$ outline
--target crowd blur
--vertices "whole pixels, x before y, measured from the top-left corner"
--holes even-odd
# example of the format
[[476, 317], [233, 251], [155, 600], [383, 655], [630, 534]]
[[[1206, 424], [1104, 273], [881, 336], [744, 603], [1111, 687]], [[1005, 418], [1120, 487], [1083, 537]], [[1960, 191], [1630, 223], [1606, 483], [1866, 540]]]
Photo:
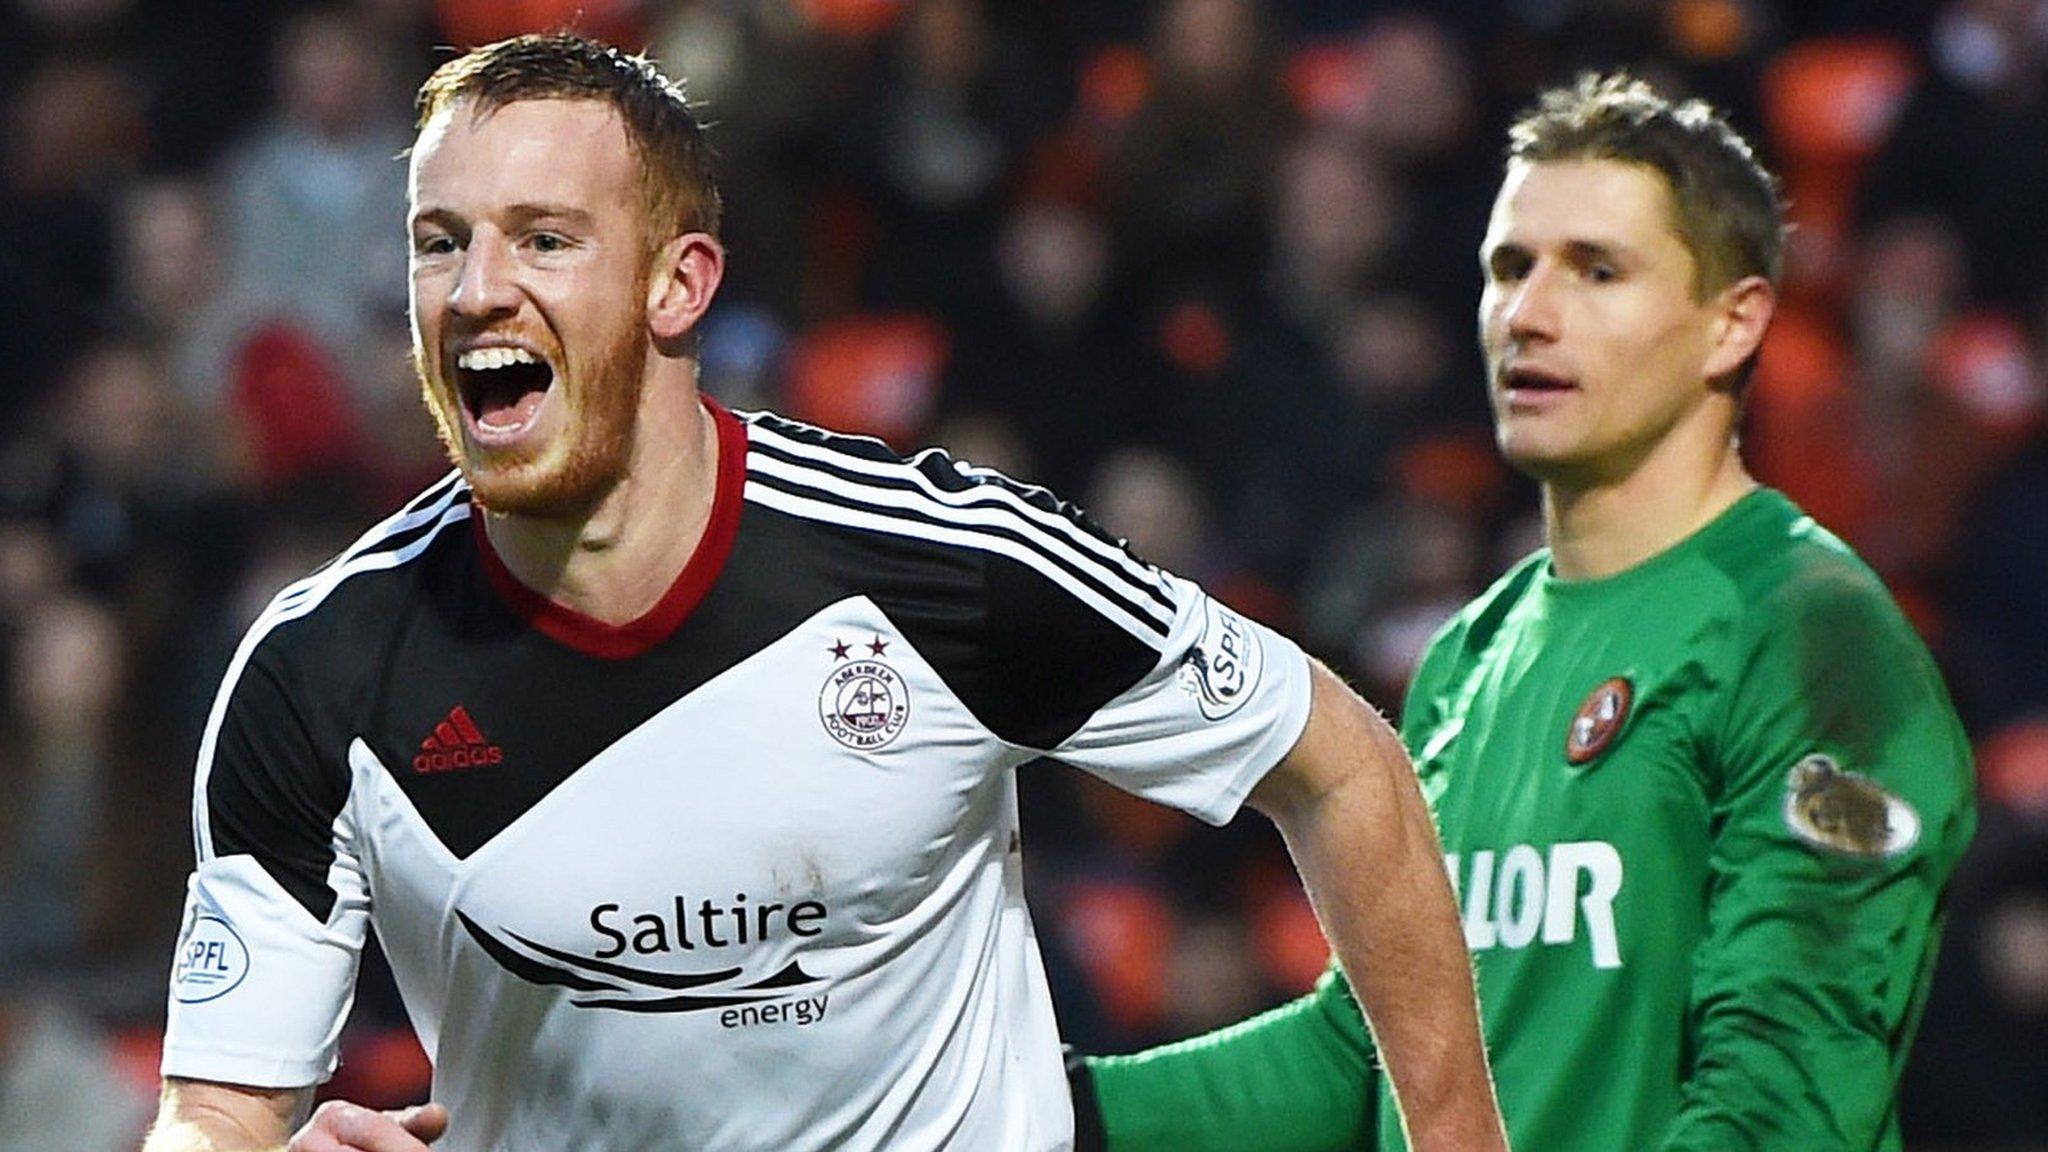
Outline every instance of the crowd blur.
[[[930, 442], [1074, 497], [1138, 550], [1303, 640], [1391, 710], [1431, 630], [1536, 541], [1531, 490], [1493, 456], [1473, 330], [1480, 239], [1508, 118], [1539, 88], [1587, 67], [1622, 66], [1725, 107], [1783, 177], [1795, 222], [1783, 313], [1764, 352], [1745, 439], [1752, 466], [1855, 545], [1886, 577], [1942, 661], [1978, 749], [1983, 829], [1953, 888], [1948, 941], [1904, 1095], [1917, 1150], [2048, 1147], [2048, 165], [2048, 0], [1498, 0], [1429, 4], [1342, 0], [649, 0], [17, 0], [0, 21], [0, 585], [0, 1151], [131, 1147], [154, 1086], [155, 1045], [187, 868], [190, 767], [211, 696], [239, 634], [267, 598], [445, 468], [406, 363], [403, 163], [412, 88], [452, 46], [571, 24], [656, 55], [712, 120], [727, 210], [728, 279], [703, 334], [703, 381], [714, 395], [917, 447]], [[1217, 832], [1049, 764], [1026, 769], [1025, 823], [1034, 907], [1068, 1037], [1091, 1051], [1119, 1050], [1229, 1021], [1307, 986], [1326, 954], [1276, 836], [1254, 816]], [[416, 1099], [427, 1071], [373, 959], [334, 1088], [369, 1103]]]

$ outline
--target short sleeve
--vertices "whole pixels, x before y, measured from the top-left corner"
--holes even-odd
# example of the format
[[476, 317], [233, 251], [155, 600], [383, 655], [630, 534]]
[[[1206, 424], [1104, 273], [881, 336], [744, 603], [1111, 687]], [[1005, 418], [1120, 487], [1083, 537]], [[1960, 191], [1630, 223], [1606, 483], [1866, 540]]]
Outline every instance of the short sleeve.
[[1150, 665], [1136, 681], [1099, 707], [1050, 754], [1135, 794], [1181, 809], [1215, 825], [1229, 821], [1257, 782], [1292, 749], [1307, 724], [1311, 689], [1306, 655], [1287, 638], [1226, 606], [1190, 582], [1168, 576], [1176, 611]]
[[165, 1075], [269, 1088], [301, 1087], [324, 1081], [336, 1067], [339, 1034], [352, 1000], [358, 962], [368, 929], [367, 888], [346, 814], [346, 767], [322, 761], [304, 718], [308, 702], [295, 696], [277, 651], [251, 637], [231, 668], [202, 741], [194, 788], [193, 821], [196, 856], [173, 966], [162, 1071]]

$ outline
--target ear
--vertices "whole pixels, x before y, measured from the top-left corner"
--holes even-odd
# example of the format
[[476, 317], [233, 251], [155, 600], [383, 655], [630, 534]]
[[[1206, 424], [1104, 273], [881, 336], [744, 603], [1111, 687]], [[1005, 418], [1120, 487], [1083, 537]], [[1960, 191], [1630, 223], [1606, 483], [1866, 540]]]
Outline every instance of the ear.
[[695, 330], [721, 283], [725, 252], [716, 239], [704, 232], [690, 232], [667, 241], [653, 256], [647, 287], [647, 315], [649, 330], [657, 347], [666, 355], [682, 355], [685, 338]]
[[1756, 354], [1776, 308], [1776, 292], [1766, 278], [1752, 274], [1720, 290], [1710, 305], [1716, 312], [1713, 341], [1703, 368], [1707, 380], [1720, 380], [1739, 369]]

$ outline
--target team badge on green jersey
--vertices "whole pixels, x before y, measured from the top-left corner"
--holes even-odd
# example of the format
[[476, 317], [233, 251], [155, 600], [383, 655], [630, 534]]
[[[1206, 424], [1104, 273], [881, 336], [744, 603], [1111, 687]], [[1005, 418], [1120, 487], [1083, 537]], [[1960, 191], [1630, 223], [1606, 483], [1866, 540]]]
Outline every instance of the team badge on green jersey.
[[1603, 682], [1590, 693], [1575, 714], [1568, 729], [1565, 750], [1567, 761], [1574, 766], [1582, 766], [1601, 756], [1618, 736], [1626, 722], [1633, 699], [1633, 683], [1625, 677], [1613, 677]]
[[1837, 854], [1874, 859], [1895, 857], [1911, 848], [1919, 838], [1922, 821], [1908, 802], [1861, 774], [1842, 770], [1831, 757], [1814, 753], [1799, 762], [1788, 775], [1784, 819], [1793, 833], [1808, 844]]

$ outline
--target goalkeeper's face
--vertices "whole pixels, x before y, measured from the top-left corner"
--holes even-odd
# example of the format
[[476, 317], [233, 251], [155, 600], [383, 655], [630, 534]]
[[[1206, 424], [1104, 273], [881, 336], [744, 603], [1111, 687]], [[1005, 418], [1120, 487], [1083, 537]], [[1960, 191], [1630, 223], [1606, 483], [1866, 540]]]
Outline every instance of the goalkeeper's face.
[[1574, 491], [1611, 486], [1662, 460], [1678, 468], [1718, 465], [1728, 450], [1739, 405], [1723, 383], [1755, 349], [1770, 314], [1770, 286], [1757, 275], [1704, 295], [1697, 292], [1696, 260], [1676, 227], [1674, 198], [1662, 173], [1644, 165], [1602, 159], [1512, 162], [1494, 207], [1480, 257], [1485, 280], [1479, 322], [1499, 445], [1510, 463], [1550, 485]]
[[410, 168], [411, 310], [414, 356], [425, 399], [452, 458], [466, 475], [479, 502], [493, 511], [553, 519], [586, 516], [621, 479], [630, 460], [649, 363], [647, 213], [639, 165], [619, 118], [607, 105], [592, 100], [540, 99], [514, 102], [484, 113], [461, 101], [427, 123], [414, 149]]

